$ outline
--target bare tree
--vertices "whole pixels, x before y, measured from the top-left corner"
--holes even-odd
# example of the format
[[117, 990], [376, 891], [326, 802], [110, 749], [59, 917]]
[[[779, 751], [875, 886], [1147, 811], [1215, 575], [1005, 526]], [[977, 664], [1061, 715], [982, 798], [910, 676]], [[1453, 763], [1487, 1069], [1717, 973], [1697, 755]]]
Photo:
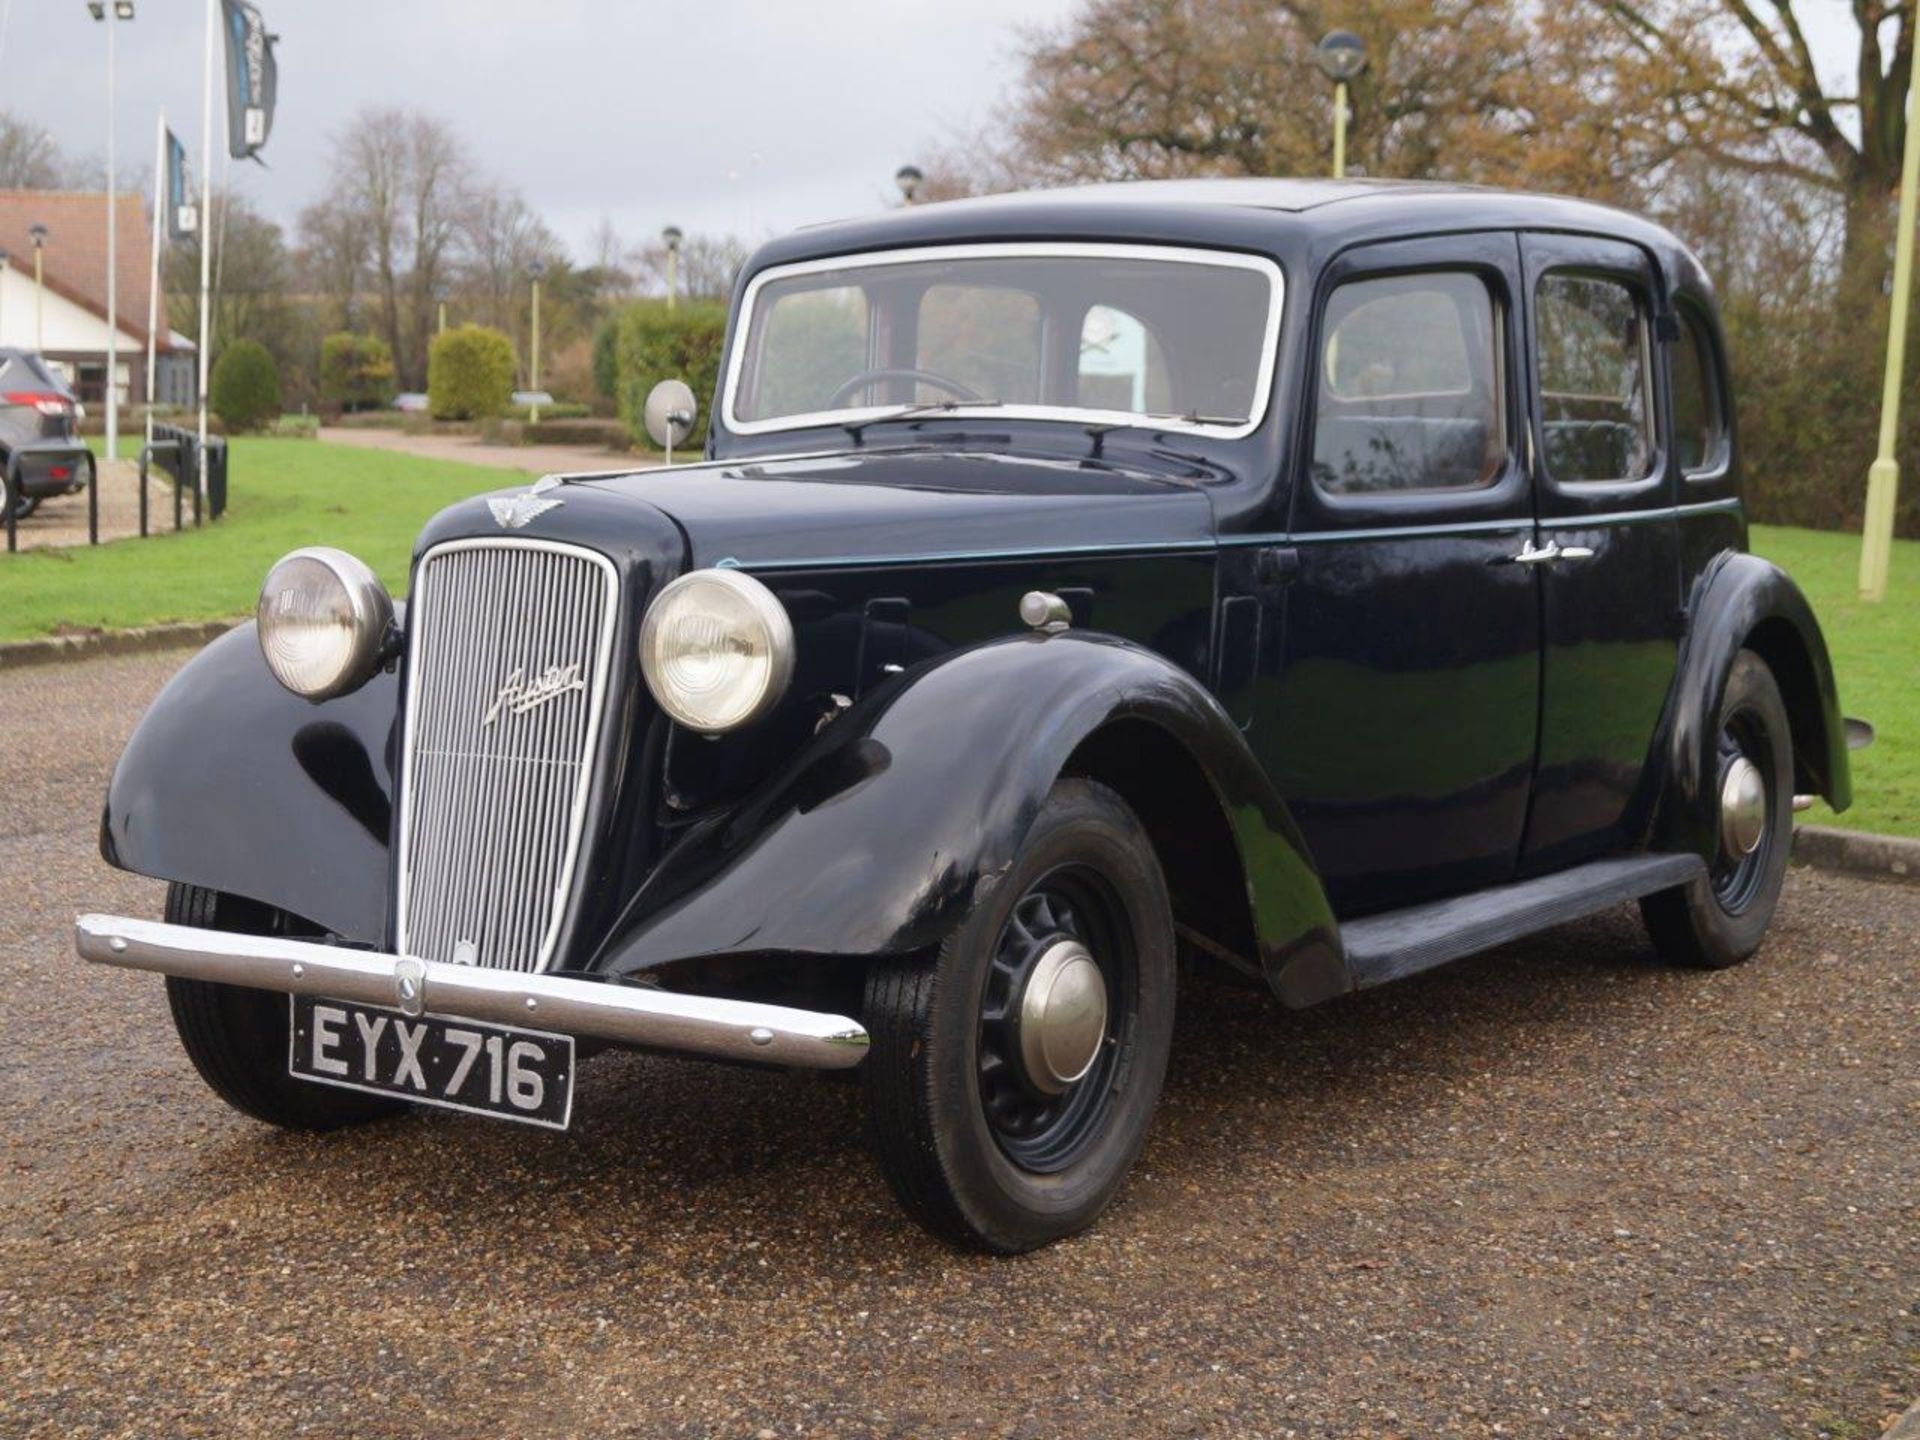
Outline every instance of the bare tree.
[[489, 325], [517, 334], [519, 311], [531, 264], [536, 259], [553, 263], [561, 255], [558, 242], [517, 192], [490, 183], [472, 187], [465, 201], [463, 223], [465, 289], [470, 304]]
[[[404, 192], [407, 200], [412, 248], [408, 283], [411, 329], [406, 355], [417, 383], [424, 385], [427, 355], [438, 299], [449, 281], [466, 209], [470, 163], [458, 137], [440, 121], [415, 114], [406, 126]], [[403, 352], [395, 346], [396, 359]]]
[[368, 236], [356, 208], [331, 195], [304, 208], [298, 219], [299, 246], [294, 260], [304, 289], [333, 306], [326, 323], [335, 328], [355, 331], [360, 321], [359, 299], [367, 276]]
[[438, 298], [456, 264], [470, 164], [464, 147], [452, 130], [438, 120], [393, 107], [362, 109], [337, 140], [329, 197], [313, 214], [313, 226], [303, 227], [312, 245], [328, 257], [328, 274], [339, 285], [353, 272], [348, 259], [356, 253], [347, 229], [355, 226], [363, 240], [366, 276], [372, 290], [377, 328], [390, 346], [402, 383], [417, 388], [425, 383], [426, 354]]
[[51, 189], [66, 184], [71, 167], [50, 132], [39, 125], [0, 111], [0, 188], [21, 189]]
[[[682, 240], [677, 263], [678, 294], [683, 298], [703, 300], [727, 300], [735, 279], [752, 252], [746, 242], [734, 235], [688, 235]], [[650, 293], [666, 293], [667, 251], [664, 243], [657, 240], [632, 252], [632, 266], [645, 280]]]

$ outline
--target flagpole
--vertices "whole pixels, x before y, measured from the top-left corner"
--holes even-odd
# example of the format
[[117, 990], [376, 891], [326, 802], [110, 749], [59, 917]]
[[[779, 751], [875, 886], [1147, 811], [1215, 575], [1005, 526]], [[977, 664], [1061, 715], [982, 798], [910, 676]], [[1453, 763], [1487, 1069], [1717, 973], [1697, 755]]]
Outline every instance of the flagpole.
[[198, 456], [196, 492], [204, 502], [207, 482], [208, 396], [209, 370], [209, 324], [211, 265], [208, 231], [211, 213], [211, 196], [213, 121], [213, 96], [217, 0], [206, 0], [206, 18], [203, 74], [202, 185], [202, 202], [199, 220], [200, 284], [198, 372]]
[[107, 170], [107, 259], [106, 290], [108, 327], [105, 399], [106, 454], [110, 461], [118, 458], [118, 331], [117, 308], [117, 181], [115, 151], [116, 114], [115, 105], [117, 5], [105, 6], [108, 61]]
[[162, 214], [165, 201], [166, 175], [165, 139], [167, 122], [163, 110], [157, 118], [153, 214], [151, 232], [147, 352], [145, 387], [146, 412], [144, 430], [145, 445], [151, 446], [153, 436], [153, 412], [156, 394], [157, 327], [159, 322], [160, 261], [163, 232]]

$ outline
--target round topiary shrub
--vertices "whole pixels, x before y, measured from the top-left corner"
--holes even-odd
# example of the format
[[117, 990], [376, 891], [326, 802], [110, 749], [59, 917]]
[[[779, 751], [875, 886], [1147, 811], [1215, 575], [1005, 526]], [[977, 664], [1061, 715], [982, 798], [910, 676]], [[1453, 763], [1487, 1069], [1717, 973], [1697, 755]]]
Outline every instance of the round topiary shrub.
[[512, 343], [504, 333], [488, 327], [470, 324], [446, 331], [434, 339], [429, 350], [428, 405], [434, 419], [451, 420], [490, 419], [504, 412], [511, 398], [515, 371], [515, 356]]
[[319, 385], [322, 404], [330, 411], [343, 413], [390, 406], [396, 392], [396, 369], [388, 343], [374, 335], [341, 332], [327, 335], [321, 343]]
[[255, 340], [241, 339], [228, 344], [213, 367], [208, 396], [211, 408], [219, 415], [228, 433], [257, 430], [278, 417], [282, 409], [282, 392], [276, 364], [267, 349]]

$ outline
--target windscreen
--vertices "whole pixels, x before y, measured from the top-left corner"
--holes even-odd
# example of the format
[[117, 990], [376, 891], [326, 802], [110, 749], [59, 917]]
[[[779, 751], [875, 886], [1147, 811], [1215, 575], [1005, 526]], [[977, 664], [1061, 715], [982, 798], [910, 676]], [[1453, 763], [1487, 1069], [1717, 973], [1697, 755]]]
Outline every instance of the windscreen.
[[747, 331], [729, 397], [734, 424], [776, 429], [913, 406], [945, 405], [1076, 420], [1163, 421], [1194, 427], [1248, 427], [1264, 405], [1280, 296], [1277, 272], [1266, 263], [1233, 256], [1116, 248], [1082, 253], [1010, 253], [863, 257], [829, 267], [770, 273], [752, 291]]

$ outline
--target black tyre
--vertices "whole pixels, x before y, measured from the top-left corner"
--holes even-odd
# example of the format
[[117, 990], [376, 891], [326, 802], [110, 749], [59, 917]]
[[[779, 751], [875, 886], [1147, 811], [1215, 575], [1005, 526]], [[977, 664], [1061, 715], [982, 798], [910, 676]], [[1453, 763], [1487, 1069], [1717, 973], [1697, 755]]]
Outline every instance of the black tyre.
[[[169, 976], [165, 984], [177, 1034], [196, 1069], [210, 1088], [235, 1109], [272, 1125], [301, 1130], [326, 1130], [385, 1117], [406, 1110], [405, 1103], [295, 1080], [288, 1073], [290, 1007], [285, 994]], [[165, 918], [171, 923], [250, 934], [286, 934], [284, 916], [269, 908], [203, 888], [175, 884], [169, 887]]]
[[38, 508], [41, 502], [41, 497], [33, 496], [22, 496], [15, 502], [15, 514], [18, 519], [25, 519], [32, 515]]
[[1012, 868], [933, 956], [876, 965], [868, 976], [865, 1010], [873, 1044], [863, 1070], [873, 1141], [891, 1187], [906, 1210], [931, 1231], [958, 1244], [1003, 1253], [1026, 1251], [1086, 1228], [1116, 1196], [1140, 1150], [1161, 1089], [1171, 1043], [1175, 997], [1175, 944], [1166, 885], [1150, 842], [1136, 815], [1112, 790], [1088, 780], [1068, 779], [1051, 793]]
[[1714, 785], [1716, 852], [1707, 873], [1687, 885], [1650, 896], [1641, 902], [1642, 915], [1659, 954], [1671, 963], [1698, 968], [1724, 968], [1744, 961], [1758, 949], [1778, 903], [1790, 855], [1792, 834], [1793, 767], [1789, 721], [1777, 684], [1766, 664], [1754, 653], [1741, 651], [1728, 677], [1718, 716], [1718, 768]]

